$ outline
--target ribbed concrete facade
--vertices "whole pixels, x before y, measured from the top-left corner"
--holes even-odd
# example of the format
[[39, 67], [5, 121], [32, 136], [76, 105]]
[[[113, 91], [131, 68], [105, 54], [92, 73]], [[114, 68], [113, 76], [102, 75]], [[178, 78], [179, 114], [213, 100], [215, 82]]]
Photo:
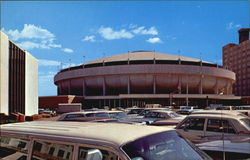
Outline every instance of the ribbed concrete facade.
[[19, 47], [14, 43], [8, 39], [7, 35], [1, 32], [1, 53], [0, 57], [1, 61], [1, 69], [0, 73], [1, 75], [0, 80], [1, 78], [0, 85], [0, 113], [8, 114], [14, 112], [18, 112], [22, 113], [26, 115], [32, 115], [38, 113], [38, 61], [26, 51], [25, 51]]
[[[221, 98], [227, 99], [227, 96], [232, 96], [232, 86], [235, 81], [235, 76], [234, 72], [225, 69], [220, 66], [207, 62], [203, 62], [199, 60], [186, 57], [180, 57], [166, 54], [144, 51], [134, 52], [111, 56], [85, 63], [84, 65], [65, 69], [58, 73], [54, 78], [55, 83], [58, 87], [58, 95], [72, 95], [83, 96], [87, 99], [105, 100], [114, 99], [118, 100], [123, 99], [149, 99], [149, 98], [164, 99], [164, 97], [173, 98], [180, 96], [179, 98], [183, 98], [188, 102], [187, 98], [200, 98], [196, 95], [202, 95], [206, 99], [208, 95], [217, 95]], [[105, 101], [99, 103], [99, 105], [106, 105]], [[115, 102], [119, 104], [123, 102]], [[185, 95], [184, 97], [179, 95]]]

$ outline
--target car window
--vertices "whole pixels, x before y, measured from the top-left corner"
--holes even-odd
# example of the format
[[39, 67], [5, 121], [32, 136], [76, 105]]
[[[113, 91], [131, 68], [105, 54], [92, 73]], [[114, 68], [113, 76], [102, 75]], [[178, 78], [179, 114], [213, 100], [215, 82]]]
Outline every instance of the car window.
[[75, 118], [84, 117], [84, 115], [82, 114], [69, 114], [68, 116], [67, 114], [65, 118]]
[[186, 120], [180, 127], [180, 128], [194, 130], [202, 130], [204, 129], [204, 125], [205, 119], [203, 118], [190, 118]]
[[227, 120], [213, 119], [208, 119], [207, 125], [207, 129], [205, 130], [209, 131], [216, 132], [233, 133], [236, 133], [234, 129]]
[[157, 118], [159, 114], [160, 113], [154, 112], [149, 112], [143, 117], [148, 118]]
[[[118, 156], [114, 153], [110, 151], [102, 149], [85, 147], [79, 147], [78, 158], [78, 160], [99, 160], [97, 159], [106, 160], [118, 160]], [[99, 151], [99, 155], [98, 153]]]
[[249, 131], [250, 129], [250, 118], [243, 118], [241, 119], [240, 119], [243, 123], [248, 129]]
[[32, 160], [72, 160], [73, 152], [73, 145], [69, 145], [56, 143], [47, 142], [39, 141], [35, 141], [33, 145], [32, 158]]
[[95, 117], [105, 117], [109, 118], [109, 114], [107, 113], [103, 113], [105, 112], [101, 113], [97, 113], [96, 112]]
[[25, 160], [27, 159], [28, 151], [29, 140], [21, 139], [17, 138], [13, 138], [1, 136], [0, 147], [0, 159], [13, 160], [17, 159], [20, 160]]

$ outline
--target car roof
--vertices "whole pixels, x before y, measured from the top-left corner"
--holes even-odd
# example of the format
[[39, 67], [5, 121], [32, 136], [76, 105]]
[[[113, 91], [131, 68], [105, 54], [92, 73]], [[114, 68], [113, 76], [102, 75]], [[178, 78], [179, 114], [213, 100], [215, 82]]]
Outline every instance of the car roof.
[[104, 113], [108, 111], [102, 110], [99, 111], [99, 110], [96, 111], [86, 111], [72, 112], [64, 113], [64, 115], [75, 114], [84, 114], [97, 113]]
[[238, 119], [236, 120], [248, 117], [243, 115], [241, 116], [242, 115], [230, 114], [213, 114], [207, 113], [209, 114], [192, 114], [186, 117], [195, 117], [199, 118], [197, 117], [212, 118], [221, 118], [234, 119]]
[[106, 113], [126, 113], [124, 111], [112, 110], [110, 111], [103, 111]]
[[86, 140], [90, 141], [108, 143], [114, 144], [120, 146], [126, 143], [148, 135], [154, 134], [165, 131], [172, 131], [172, 128], [147, 126], [129, 124], [117, 123], [80, 122], [71, 122], [49, 121], [36, 121], [32, 122], [15, 123], [2, 125], [0, 127], [2, 133], [16, 133], [20, 135], [27, 136], [32, 136], [36, 137], [43, 136], [54, 137], [53, 140], [57, 140], [57, 137], [66, 138], [64, 139], [70, 138], [74, 139], [75, 138], [79, 140]]
[[198, 111], [195, 111], [191, 114], [206, 114], [204, 113], [209, 114], [228, 114], [237, 115], [242, 114], [237, 110], [202, 110]]
[[167, 110], [152, 110], [154, 111], [150, 111], [152, 112], [165, 113], [173, 113], [173, 111]]

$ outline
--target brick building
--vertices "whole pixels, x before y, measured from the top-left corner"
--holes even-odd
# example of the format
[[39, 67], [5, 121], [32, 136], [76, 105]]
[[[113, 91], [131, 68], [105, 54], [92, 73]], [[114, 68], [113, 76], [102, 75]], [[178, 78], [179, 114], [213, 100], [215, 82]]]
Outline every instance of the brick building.
[[233, 43], [228, 44], [223, 47], [223, 66], [231, 70], [236, 73], [236, 81], [233, 86], [233, 93], [238, 96], [250, 96], [250, 42], [249, 35], [250, 28], [239, 29], [239, 44], [231, 44]]

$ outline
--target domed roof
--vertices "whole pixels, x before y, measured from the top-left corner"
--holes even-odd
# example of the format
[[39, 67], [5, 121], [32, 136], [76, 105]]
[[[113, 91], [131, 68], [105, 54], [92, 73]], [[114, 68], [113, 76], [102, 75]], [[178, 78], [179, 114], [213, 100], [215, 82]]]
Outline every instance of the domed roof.
[[[98, 59], [91, 61], [85, 63], [85, 65], [98, 63], [109, 62], [127, 61], [128, 61], [128, 58], [130, 61], [141, 60], [169, 60], [176, 61], [180, 59], [182, 61], [196, 62], [200, 62], [200, 60], [198, 59], [181, 56], [167, 54], [163, 53], [159, 53], [150, 51], [134, 51], [136, 52], [131, 52], [115, 55], [110, 56]], [[204, 62], [202, 63], [210, 63], [208, 62], [202, 61]]]

